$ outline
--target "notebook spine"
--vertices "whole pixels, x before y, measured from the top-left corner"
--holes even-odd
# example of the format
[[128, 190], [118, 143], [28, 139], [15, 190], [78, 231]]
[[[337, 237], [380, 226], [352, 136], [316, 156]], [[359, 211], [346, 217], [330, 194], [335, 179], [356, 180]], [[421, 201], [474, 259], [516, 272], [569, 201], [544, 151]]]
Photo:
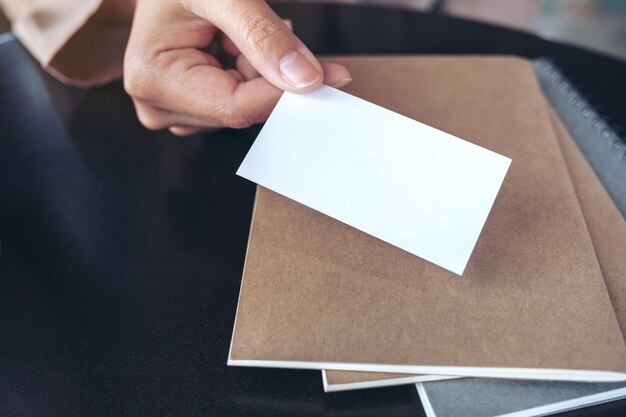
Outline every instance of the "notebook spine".
[[548, 58], [539, 58], [534, 63], [535, 69], [540, 77], [550, 82], [556, 91], [575, 108], [586, 121], [598, 134], [613, 151], [620, 153], [619, 158], [624, 162], [626, 167], [626, 146], [625, 142], [597, 111], [592, 106], [588, 100], [570, 82], [556, 66]]

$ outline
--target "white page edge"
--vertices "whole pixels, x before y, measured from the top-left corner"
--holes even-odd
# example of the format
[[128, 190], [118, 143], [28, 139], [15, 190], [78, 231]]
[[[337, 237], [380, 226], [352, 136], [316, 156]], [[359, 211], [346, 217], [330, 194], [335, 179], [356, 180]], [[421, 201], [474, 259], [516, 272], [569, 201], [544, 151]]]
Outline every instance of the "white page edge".
[[415, 385], [423, 408], [427, 417], [437, 417], [423, 384], [421, 383], [416, 383]]
[[427, 382], [456, 379], [461, 377], [442, 375], [419, 375], [397, 378], [392, 378], [376, 380], [355, 382], [336, 384], [329, 384], [327, 377], [326, 370], [321, 370], [324, 390], [325, 393], [375, 388], [414, 384], [420, 382]]
[[292, 369], [336, 370], [417, 374], [496, 378], [507, 379], [518, 379], [593, 382], [619, 382], [626, 381], [626, 373], [607, 371], [579, 370], [547, 368], [520, 368], [498, 367], [468, 367], [379, 364], [298, 361], [262, 360], [251, 360], [233, 359], [228, 357], [227, 366], [279, 368]]

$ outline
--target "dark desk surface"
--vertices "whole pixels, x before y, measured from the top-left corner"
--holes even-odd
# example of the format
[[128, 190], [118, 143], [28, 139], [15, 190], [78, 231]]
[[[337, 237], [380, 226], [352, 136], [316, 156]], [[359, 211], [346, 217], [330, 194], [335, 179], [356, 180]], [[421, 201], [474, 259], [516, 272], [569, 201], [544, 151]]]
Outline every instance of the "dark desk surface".
[[[319, 372], [226, 367], [226, 362], [247, 241], [254, 186], [233, 174], [259, 129], [229, 130], [183, 140], [162, 132], [148, 132], [137, 123], [131, 103], [119, 83], [85, 92], [61, 85], [43, 73], [16, 41], [8, 40], [0, 46], [0, 416], [210, 416], [214, 415], [283, 416], [423, 416], [414, 386], [324, 395]], [[319, 53], [513, 53], [526, 56], [550, 55], [602, 104], [618, 124], [626, 119], [624, 99], [617, 96], [613, 82], [626, 80], [626, 65], [610, 59], [515, 32], [444, 17], [364, 7], [283, 4], [276, 7], [283, 16], [293, 19], [298, 33]], [[626, 413], [624, 401], [568, 414], [591, 416]]]

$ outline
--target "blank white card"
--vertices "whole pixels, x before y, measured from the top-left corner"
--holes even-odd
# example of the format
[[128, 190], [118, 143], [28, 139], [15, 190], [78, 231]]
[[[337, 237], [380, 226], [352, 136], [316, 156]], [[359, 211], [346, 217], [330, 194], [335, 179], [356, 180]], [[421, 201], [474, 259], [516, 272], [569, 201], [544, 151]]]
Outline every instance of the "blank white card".
[[462, 275], [510, 164], [510, 159], [446, 133], [330, 87], [324, 85], [310, 94], [284, 93], [241, 165], [237, 174], [287, 197], [453, 272]]

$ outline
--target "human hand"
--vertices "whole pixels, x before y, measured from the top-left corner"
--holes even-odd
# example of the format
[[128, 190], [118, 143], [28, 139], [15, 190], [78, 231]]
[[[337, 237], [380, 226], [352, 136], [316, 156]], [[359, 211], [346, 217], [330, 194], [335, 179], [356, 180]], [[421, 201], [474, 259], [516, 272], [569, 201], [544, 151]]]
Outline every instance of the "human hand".
[[[348, 70], [341, 65], [328, 63], [320, 64], [315, 57], [263, 0], [137, 0], [133, 25], [125, 56], [124, 69], [124, 84], [136, 107], [138, 118], [145, 127], [156, 130], [168, 128], [176, 135], [188, 135], [213, 127], [246, 127], [266, 120], [284, 90], [294, 92], [307, 92], [316, 89], [322, 82], [337, 88], [345, 86], [351, 79]], [[207, 51], [209, 46], [217, 45], [236, 62], [233, 68], [224, 67], [217, 57]]]

